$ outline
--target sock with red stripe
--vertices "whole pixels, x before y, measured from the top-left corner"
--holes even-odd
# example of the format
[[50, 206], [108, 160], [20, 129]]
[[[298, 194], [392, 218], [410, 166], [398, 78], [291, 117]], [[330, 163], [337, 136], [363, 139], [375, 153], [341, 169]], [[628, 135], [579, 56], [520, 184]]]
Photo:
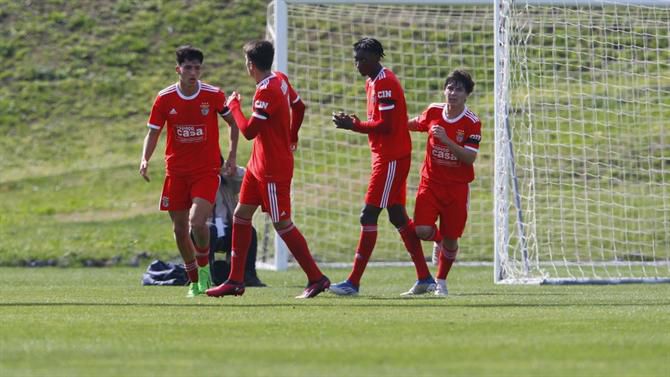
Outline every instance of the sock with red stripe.
[[251, 220], [243, 219], [234, 215], [233, 219], [231, 257], [231, 269], [229, 279], [242, 284], [244, 281], [244, 276], [246, 259], [252, 236], [252, 225]]
[[371, 225], [362, 225], [360, 235], [357, 251], [355, 255], [353, 268], [348, 278], [351, 283], [356, 286], [360, 286], [360, 281], [376, 243], [378, 228], [376, 224]]
[[437, 276], [436, 275], [437, 279], [445, 280], [452, 266], [456, 259], [456, 256], [458, 252], [458, 248], [454, 250], [445, 249], [440, 253]]
[[192, 260], [192, 261], [184, 263], [185, 269], [190, 281], [193, 283], [197, 283], [199, 281], [198, 276], [197, 265], [195, 260]]
[[317, 281], [323, 277], [322, 273], [319, 269], [310, 252], [306, 241], [304, 237], [296, 226], [292, 222], [288, 227], [277, 231], [278, 235], [283, 239], [293, 256], [306, 274], [310, 283]]
[[407, 224], [399, 229], [398, 230], [405, 246], [413, 261], [416, 271], [417, 279], [422, 280], [428, 278], [430, 274], [423, 252], [421, 242], [416, 233], [414, 224], [412, 220], [408, 219]]
[[196, 245], [195, 246], [195, 254], [196, 260], [198, 267], [204, 267], [208, 265], [209, 259], [209, 247], [206, 247], [202, 248]]

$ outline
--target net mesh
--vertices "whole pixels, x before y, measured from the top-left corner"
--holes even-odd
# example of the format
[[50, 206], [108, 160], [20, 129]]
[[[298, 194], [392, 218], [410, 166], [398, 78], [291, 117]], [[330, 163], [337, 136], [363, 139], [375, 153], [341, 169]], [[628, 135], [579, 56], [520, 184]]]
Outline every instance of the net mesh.
[[[550, 6], [508, 2], [501, 26], [509, 38], [509, 90], [506, 103], [518, 185], [514, 187], [507, 143], [497, 148], [507, 173], [508, 188], [504, 206], [509, 212], [503, 269], [507, 277], [524, 278], [549, 277], [583, 278], [587, 277], [668, 276], [670, 253], [670, 200], [668, 194], [670, 159], [667, 122], [670, 117], [670, 7], [628, 6], [604, 2], [597, 6]], [[308, 107], [301, 133], [293, 187], [293, 216], [320, 262], [351, 262], [358, 239], [360, 214], [370, 170], [370, 154], [366, 136], [335, 129], [330, 119], [334, 110], [365, 114], [364, 80], [354, 68], [352, 44], [363, 36], [373, 36], [383, 43], [386, 55], [382, 63], [394, 71], [404, 85], [410, 118], [419, 115], [431, 102], [445, 102], [441, 91], [445, 77], [456, 67], [470, 71], [477, 85], [467, 104], [482, 120], [482, 144], [475, 167], [477, 179], [472, 183], [468, 224], [460, 244], [460, 261], [492, 261], [494, 248], [493, 201], [494, 152], [494, 10], [492, 6], [307, 5], [288, 4], [288, 76]], [[373, 261], [410, 261], [399, 236], [382, 213]], [[413, 132], [413, 161], [408, 183], [408, 211], [411, 217], [427, 135]], [[423, 244], [427, 255], [431, 245]]]

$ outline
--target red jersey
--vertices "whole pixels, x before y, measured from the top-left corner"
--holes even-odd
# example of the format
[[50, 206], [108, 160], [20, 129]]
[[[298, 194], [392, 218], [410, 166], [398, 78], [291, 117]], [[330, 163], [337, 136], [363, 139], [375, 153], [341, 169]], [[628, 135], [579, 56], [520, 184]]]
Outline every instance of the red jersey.
[[280, 72], [273, 72], [271, 75], [257, 84], [256, 91], [253, 99], [252, 116], [263, 121], [254, 139], [252, 154], [247, 166], [248, 171], [252, 173], [257, 180], [264, 182], [280, 182], [292, 179], [294, 162], [293, 153], [290, 148], [291, 138], [291, 114], [290, 105], [300, 99], [291, 86], [286, 75]]
[[186, 97], [180, 90], [176, 83], [159, 92], [154, 102], [147, 126], [154, 129], [162, 130], [166, 122], [168, 131], [165, 158], [167, 175], [189, 175], [212, 171], [217, 172], [220, 168], [220, 156], [218, 120], [218, 114], [226, 115], [229, 110], [225, 107], [226, 98], [224, 93], [218, 88], [199, 81], [197, 93]]
[[383, 161], [396, 160], [408, 156], [411, 152], [411, 139], [407, 126], [408, 120], [406, 103], [403, 89], [399, 81], [393, 72], [387, 68], [383, 67], [374, 79], [366, 78], [367, 116], [368, 121], [377, 121], [382, 119], [381, 111], [391, 111], [392, 125], [389, 133], [376, 133], [372, 132], [368, 134], [373, 160], [379, 159]]
[[[453, 119], [448, 118], [446, 103], [437, 103], [429, 106], [417, 120], [419, 131], [428, 132], [432, 125], [438, 125], [444, 128], [448, 137], [459, 145], [471, 151], [478, 152], [481, 138], [481, 123], [478, 117], [466, 107], [462, 113]], [[443, 144], [429, 132], [428, 141], [426, 145], [426, 155], [421, 173], [423, 178], [432, 183], [470, 183], [474, 178], [474, 169], [473, 165], [464, 164]]]

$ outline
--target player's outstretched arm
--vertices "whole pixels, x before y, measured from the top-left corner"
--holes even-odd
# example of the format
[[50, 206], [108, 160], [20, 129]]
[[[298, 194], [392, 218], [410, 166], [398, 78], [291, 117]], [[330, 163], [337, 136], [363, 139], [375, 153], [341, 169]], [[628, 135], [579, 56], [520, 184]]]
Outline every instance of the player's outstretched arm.
[[268, 118], [269, 120], [269, 115], [263, 111], [255, 108], [252, 116], [247, 120], [241, 110], [241, 97], [239, 93], [233, 92], [227, 101], [226, 104], [230, 109], [234, 117], [239, 129], [246, 139], [250, 140], [256, 137], [265, 123]]
[[379, 134], [387, 134], [391, 132], [392, 128], [392, 124], [393, 110], [386, 110], [381, 112], [381, 119], [377, 120], [367, 121], [360, 121], [357, 117], [353, 116], [353, 126], [352, 130], [356, 132], [368, 134], [372, 133]]
[[420, 131], [419, 128], [419, 123], [417, 119], [418, 118], [413, 118], [408, 121], [408, 129], [411, 131]]

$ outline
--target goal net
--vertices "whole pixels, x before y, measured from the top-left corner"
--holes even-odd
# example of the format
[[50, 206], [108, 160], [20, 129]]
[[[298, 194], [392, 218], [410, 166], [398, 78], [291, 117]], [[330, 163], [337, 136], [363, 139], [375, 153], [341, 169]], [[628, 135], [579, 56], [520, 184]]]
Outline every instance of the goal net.
[[[447, 74], [457, 67], [470, 71], [477, 85], [467, 104], [482, 120], [482, 146], [475, 166], [476, 178], [472, 184], [468, 224], [460, 244], [459, 261], [494, 261], [496, 282], [662, 279], [670, 277], [670, 198], [667, 183], [670, 179], [670, 142], [665, 138], [670, 117], [670, 9], [664, 1], [495, 1], [390, 1], [378, 2], [277, 0], [268, 7], [268, 37], [277, 45], [276, 67], [286, 72], [308, 107], [301, 132], [293, 186], [293, 218], [305, 235], [316, 259], [322, 263], [351, 263], [359, 234], [359, 218], [370, 170], [370, 154], [366, 135], [335, 129], [330, 119], [334, 110], [365, 114], [364, 80], [353, 66], [352, 44], [363, 36], [373, 36], [383, 43], [386, 55], [382, 63], [396, 72], [404, 87], [410, 117], [418, 116], [431, 102], [444, 102], [442, 86]], [[384, 214], [380, 215], [378, 239], [372, 262], [409, 262], [399, 236]], [[426, 134], [413, 133], [413, 159], [408, 185], [408, 212], [412, 216], [419, 171], [425, 152]], [[274, 245], [272, 232], [260, 244]], [[426, 255], [433, 247], [423, 243]]]

